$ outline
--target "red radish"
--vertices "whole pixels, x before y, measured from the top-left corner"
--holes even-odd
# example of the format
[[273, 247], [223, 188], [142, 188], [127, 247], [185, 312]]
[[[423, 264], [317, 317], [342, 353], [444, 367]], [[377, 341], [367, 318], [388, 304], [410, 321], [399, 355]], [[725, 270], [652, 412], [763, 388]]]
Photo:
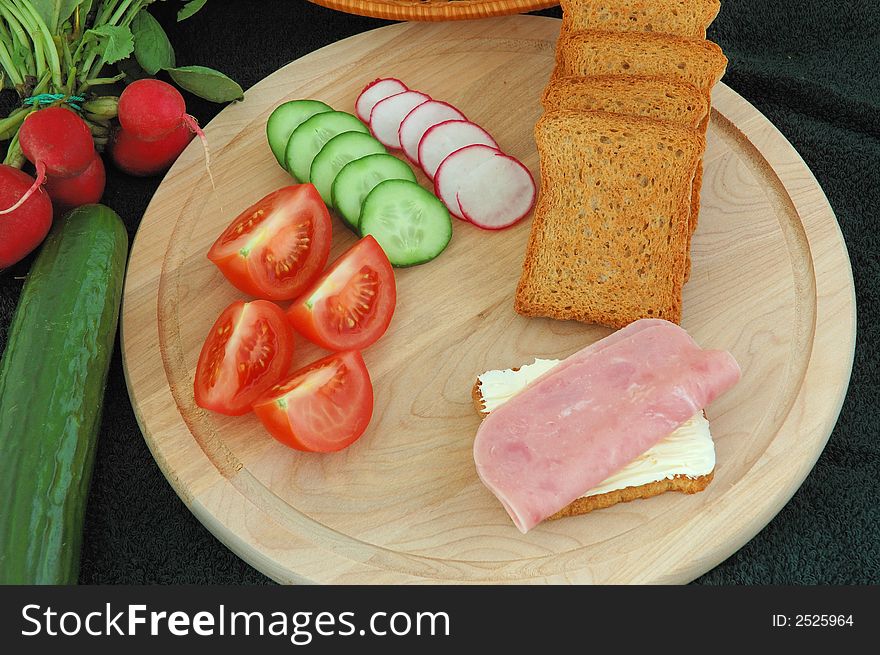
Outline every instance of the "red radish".
[[73, 177], [63, 178], [48, 177], [44, 187], [51, 199], [56, 216], [59, 216], [74, 208], [82, 205], [98, 203], [103, 195], [105, 184], [105, 169], [101, 156], [95, 151], [92, 163], [81, 173]]
[[401, 123], [408, 113], [417, 106], [430, 100], [430, 96], [417, 91], [405, 91], [386, 98], [376, 103], [371, 112], [370, 119], [370, 128], [374, 136], [386, 147], [397, 149], [401, 147], [398, 133]]
[[443, 121], [457, 119], [466, 120], [466, 118], [459, 110], [445, 102], [430, 100], [419, 105], [409, 112], [401, 123], [398, 134], [402, 149], [409, 159], [418, 164], [418, 150], [421, 139], [429, 128]]
[[91, 163], [95, 151], [91, 133], [85, 122], [75, 112], [60, 106], [55, 106], [33, 112], [26, 117], [19, 131], [19, 143], [25, 157], [35, 165], [37, 176], [30, 188], [24, 191], [20, 198], [10, 206], [0, 209], [0, 215], [11, 213], [23, 205], [45, 181], [47, 175], [62, 178], [75, 176], [84, 171]]
[[469, 145], [486, 145], [497, 149], [498, 145], [488, 132], [474, 123], [462, 120], [449, 120], [432, 126], [426, 131], [419, 144], [419, 164], [429, 178], [433, 180], [438, 168], [445, 158], [455, 151]]
[[[445, 158], [438, 168], [434, 180], [435, 195], [442, 201], [453, 215], [463, 220], [467, 220], [461, 210], [456, 196], [460, 188], [477, 167], [502, 152], [498, 149], [483, 145], [470, 145], [455, 151]], [[487, 193], [491, 189], [486, 189]]]
[[[187, 113], [184, 99], [177, 89], [168, 83], [150, 78], [135, 81], [126, 87], [120, 96], [118, 106], [118, 118], [123, 131], [140, 140], [149, 142], [160, 140], [178, 130], [182, 124], [198, 136], [202, 142], [205, 154], [205, 165], [213, 186], [213, 177], [210, 167], [210, 156], [207, 138], [195, 118]], [[173, 138], [169, 143], [177, 143]]]
[[167, 170], [183, 151], [192, 139], [194, 135], [186, 125], [180, 125], [176, 130], [162, 138], [154, 141], [145, 141], [138, 139], [123, 129], [118, 131], [113, 142], [110, 147], [110, 154], [115, 165], [124, 172], [136, 176], [151, 176]]
[[34, 187], [35, 179], [23, 172], [10, 166], [0, 164], [0, 207], [6, 207], [15, 203], [30, 189], [35, 189], [27, 199], [15, 210], [0, 218], [0, 270], [21, 260], [42, 242], [51, 227], [52, 221], [52, 204], [47, 193], [38, 186]]
[[408, 87], [402, 82], [395, 78], [379, 78], [370, 83], [362, 90], [355, 103], [356, 113], [359, 119], [365, 123], [369, 124], [371, 112], [376, 103], [385, 98], [408, 90]]
[[147, 141], [157, 140], [175, 130], [185, 121], [186, 107], [184, 98], [175, 87], [160, 80], [147, 78], [135, 81], [126, 87], [120, 95], [118, 103], [118, 119], [123, 130], [140, 139]]
[[[523, 164], [514, 158], [496, 151], [493, 155], [472, 169], [455, 194], [462, 215], [473, 224], [484, 229], [495, 230], [509, 227], [524, 218], [530, 211], [535, 201], [536, 191], [534, 181], [530, 172]], [[470, 146], [470, 148], [483, 148], [486, 146]]]

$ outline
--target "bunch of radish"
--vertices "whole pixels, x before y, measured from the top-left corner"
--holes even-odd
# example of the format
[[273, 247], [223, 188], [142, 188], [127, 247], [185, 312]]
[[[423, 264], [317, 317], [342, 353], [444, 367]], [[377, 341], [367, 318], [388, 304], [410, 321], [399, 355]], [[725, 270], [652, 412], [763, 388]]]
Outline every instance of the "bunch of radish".
[[41, 243], [51, 226], [54, 206], [57, 213], [82, 204], [96, 203], [100, 199], [104, 189], [104, 170], [100, 155], [96, 152], [90, 130], [84, 121], [74, 111], [57, 105], [31, 113], [24, 121], [19, 132], [19, 145], [24, 156], [35, 166], [36, 179], [11, 166], [0, 166], [0, 253], [0, 269], [10, 266], [23, 258]]
[[126, 87], [119, 99], [118, 116], [120, 127], [110, 148], [110, 153], [115, 165], [128, 174], [138, 176], [149, 176], [166, 170], [170, 167], [196, 134], [205, 142], [205, 137], [195, 118], [186, 113], [185, 99], [176, 88], [160, 80], [147, 78], [134, 82]]
[[[78, 206], [100, 202], [105, 188], [105, 168], [100, 154], [96, 151], [92, 133], [87, 123], [77, 112], [65, 105], [55, 105], [32, 112], [25, 118], [18, 135], [21, 152], [34, 167], [35, 178], [6, 164], [0, 167], [0, 226], [0, 270], [21, 260], [42, 242], [51, 225], [53, 214], [57, 217]], [[128, 85], [120, 96], [117, 115], [120, 126], [110, 145], [110, 156], [117, 167], [128, 174], [139, 176], [155, 175], [169, 168], [197, 133], [204, 140], [204, 134], [193, 117], [187, 114], [183, 97], [172, 85], [155, 79], [143, 79]]]
[[399, 149], [433, 181], [435, 193], [443, 202], [451, 214], [484, 229], [495, 230], [511, 226], [527, 216], [535, 201], [536, 189], [531, 173], [520, 161], [501, 151], [495, 139], [483, 128], [468, 120], [460, 110], [448, 103], [432, 99], [429, 95], [409, 88], [397, 78], [380, 78], [367, 85], [356, 99], [356, 114], [369, 126], [373, 136], [389, 148]]
[[96, 202], [100, 199], [104, 189], [104, 169], [97, 152], [89, 128], [82, 118], [73, 111], [63, 106], [54, 106], [30, 114], [24, 121], [19, 133], [19, 144], [23, 154], [35, 167], [36, 178], [25, 192], [11, 205], [0, 210], [0, 215], [13, 214], [45, 183], [50, 196], [61, 208]]

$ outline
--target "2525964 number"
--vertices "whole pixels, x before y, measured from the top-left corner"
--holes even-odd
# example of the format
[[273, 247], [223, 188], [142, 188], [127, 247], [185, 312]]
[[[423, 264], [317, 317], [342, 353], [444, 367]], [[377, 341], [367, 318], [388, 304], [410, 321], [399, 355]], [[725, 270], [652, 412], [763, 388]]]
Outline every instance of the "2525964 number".
[[852, 615], [819, 614], [799, 614], [794, 616], [794, 627], [830, 627], [847, 626], [851, 627], [853, 624], [853, 619]]

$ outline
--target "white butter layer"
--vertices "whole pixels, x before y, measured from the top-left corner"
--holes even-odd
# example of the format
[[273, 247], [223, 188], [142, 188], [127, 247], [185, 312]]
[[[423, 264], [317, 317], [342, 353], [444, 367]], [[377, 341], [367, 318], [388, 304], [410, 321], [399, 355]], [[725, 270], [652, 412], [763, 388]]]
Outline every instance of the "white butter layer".
[[[712, 472], [715, 466], [715, 450], [707, 419], [699, 412], [668, 436], [599, 485], [582, 496], [586, 497], [674, 478], [677, 474], [693, 478], [706, 475]], [[534, 363], [520, 367], [517, 371], [510, 369], [488, 371], [478, 377], [485, 411], [492, 412], [532, 382], [558, 364], [560, 360], [535, 359]]]

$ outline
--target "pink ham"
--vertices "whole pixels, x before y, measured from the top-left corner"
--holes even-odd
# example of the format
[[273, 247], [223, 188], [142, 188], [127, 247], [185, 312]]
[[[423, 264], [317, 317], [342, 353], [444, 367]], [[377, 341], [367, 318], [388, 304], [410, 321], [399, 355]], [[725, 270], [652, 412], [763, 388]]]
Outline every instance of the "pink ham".
[[636, 322], [568, 358], [488, 416], [478, 430], [474, 446], [474, 457], [478, 474], [486, 486], [497, 496], [519, 529], [525, 532], [578, 498], [661, 440], [739, 381], [740, 368], [728, 352], [702, 350], [681, 327], [662, 320], [650, 319]]

